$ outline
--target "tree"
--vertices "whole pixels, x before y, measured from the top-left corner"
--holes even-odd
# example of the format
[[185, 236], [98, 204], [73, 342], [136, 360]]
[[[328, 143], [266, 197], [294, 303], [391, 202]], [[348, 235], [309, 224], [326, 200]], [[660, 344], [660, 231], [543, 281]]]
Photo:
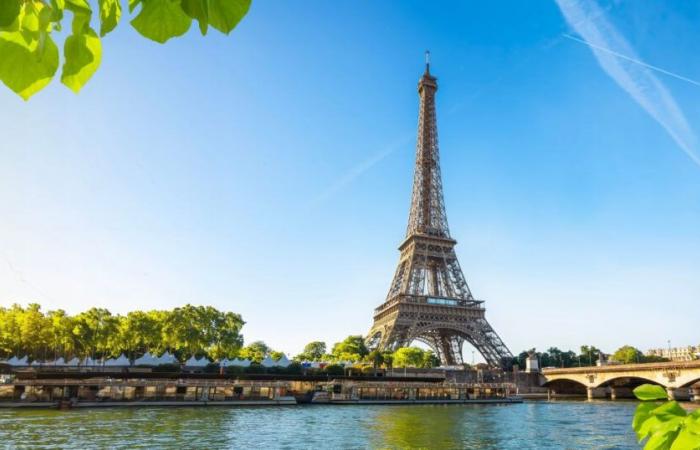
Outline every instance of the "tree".
[[113, 354], [118, 341], [119, 317], [112, 315], [107, 309], [101, 308], [93, 308], [79, 314], [73, 319], [73, 329], [72, 331], [77, 343], [76, 354], [82, 357], [92, 357], [94, 358], [114, 356]]
[[[62, 310], [49, 311], [45, 315], [38, 304], [31, 304], [24, 308], [17, 304], [9, 308], [0, 308], [0, 357], [5, 358], [12, 356], [28, 356], [30, 360], [61, 357], [68, 359], [76, 356], [81, 358], [88, 357], [100, 358], [116, 357], [125, 352], [133, 360], [147, 352], [160, 354], [169, 349], [180, 358], [196, 355], [207, 355], [212, 359], [236, 356], [244, 342], [240, 332], [244, 322], [239, 314], [219, 311], [212, 307], [186, 305], [170, 311], [132, 311], [125, 315], [113, 315], [105, 308], [94, 308], [71, 317]], [[265, 356], [270, 352], [263, 343]], [[259, 349], [261, 345], [253, 343], [253, 347]]]
[[387, 350], [387, 351], [382, 352], [382, 358], [383, 362], [387, 369], [392, 369], [393, 367], [394, 360], [394, 356], [393, 352]]
[[322, 360], [326, 353], [327, 349], [325, 342], [318, 341], [314, 341], [307, 344], [301, 354], [297, 355], [295, 359], [302, 361], [317, 361]]
[[270, 351], [269, 355], [272, 360], [276, 361], [283, 357], [284, 355], [284, 353], [280, 351]]
[[61, 355], [69, 357], [74, 356], [78, 349], [78, 342], [75, 335], [73, 334], [74, 324], [73, 318], [67, 315], [65, 311], [59, 309], [54, 311], [48, 311], [47, 317], [51, 325], [51, 347], [48, 353], [45, 357], [46, 359], [50, 355], [54, 359]]
[[45, 356], [48, 347], [51, 340], [50, 323], [41, 311], [40, 305], [33, 303], [21, 311], [18, 322], [20, 335], [20, 342], [24, 343], [24, 354], [30, 358], [39, 358]]
[[[47, 85], [58, 70], [59, 60], [59, 49], [54, 39], [62, 27], [65, 12], [72, 14], [71, 34], [65, 39], [63, 49], [64, 64], [62, 69], [61, 82], [75, 92], [79, 92], [100, 66], [102, 55], [101, 39], [117, 27], [122, 15], [121, 0], [97, 0], [100, 28], [99, 36], [91, 25], [95, 0], [1, 0], [0, 5], [0, 62], [0, 81], [26, 100]], [[171, 38], [185, 34], [189, 29], [193, 20], [197, 20], [201, 34], [206, 34], [210, 26], [225, 34], [229, 34], [246, 14], [252, 0], [128, 0], [129, 13], [140, 7], [131, 24], [142, 36], [162, 44]]]
[[363, 337], [359, 335], [352, 335], [338, 343], [334, 344], [331, 355], [334, 360], [339, 361], [350, 361], [354, 362], [362, 360], [365, 356], [369, 354], [369, 351], [365, 345]]
[[271, 349], [262, 341], [256, 341], [245, 347], [240, 350], [240, 357], [249, 359], [252, 361], [259, 363], [270, 353]]
[[132, 311], [120, 319], [119, 330], [120, 350], [124, 352], [133, 360], [139, 357], [151, 349], [155, 350], [158, 346], [161, 337], [162, 327], [162, 323], [159, 319], [158, 315], [141, 311]]
[[616, 361], [624, 364], [639, 363], [644, 362], [644, 356], [642, 352], [636, 348], [628, 345], [625, 345], [617, 350], [613, 353], [612, 358]]
[[424, 352], [422, 349], [415, 347], [403, 347], [396, 350], [393, 355], [393, 363], [395, 367], [421, 367], [424, 360]]
[[441, 363], [440, 359], [435, 354], [432, 350], [428, 350], [424, 352], [420, 367], [423, 368], [428, 368], [439, 367]]
[[601, 354], [602, 354], [601, 350], [594, 346], [582, 345], [580, 348], [580, 353], [579, 357], [583, 365], [595, 365], [599, 359]]
[[236, 356], [240, 350], [243, 344], [243, 338], [240, 333], [242, 328], [245, 323], [240, 315], [230, 312], [223, 313], [215, 310], [211, 313], [214, 317], [212, 325], [212, 342], [209, 348], [208, 352], [211, 357], [216, 360], [223, 358], [232, 358]]

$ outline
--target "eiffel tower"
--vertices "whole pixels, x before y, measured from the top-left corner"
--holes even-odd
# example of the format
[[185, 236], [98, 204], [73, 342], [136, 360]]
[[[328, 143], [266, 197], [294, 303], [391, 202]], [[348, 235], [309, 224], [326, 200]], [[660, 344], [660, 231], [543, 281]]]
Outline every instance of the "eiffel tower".
[[420, 103], [417, 144], [412, 199], [406, 237], [399, 247], [400, 259], [385, 302], [375, 309], [373, 325], [367, 337], [368, 347], [383, 350], [391, 350], [409, 345], [414, 341], [424, 342], [438, 355], [443, 365], [461, 364], [463, 343], [467, 342], [480, 352], [488, 364], [495, 367], [503, 366], [513, 355], [486, 320], [483, 302], [474, 298], [460, 267], [454, 248], [457, 242], [450, 236], [444, 202], [439, 160], [435, 100], [438, 80], [430, 74], [429, 52], [426, 52], [426, 69], [418, 84]]

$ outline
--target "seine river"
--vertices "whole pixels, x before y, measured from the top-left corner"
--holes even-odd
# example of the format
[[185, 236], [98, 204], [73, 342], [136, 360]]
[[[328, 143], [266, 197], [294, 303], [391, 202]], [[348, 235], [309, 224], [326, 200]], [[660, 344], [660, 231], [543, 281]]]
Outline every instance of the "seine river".
[[638, 449], [630, 425], [635, 406], [633, 402], [573, 402], [531, 402], [509, 405], [327, 406], [261, 407], [255, 408], [197, 407], [157, 408], [119, 408], [63, 411], [51, 410], [0, 410], [0, 448], [65, 448], [78, 449], [107, 448], [232, 448], [339, 449], [372, 448], [382, 449], [407, 448], [557, 449]]

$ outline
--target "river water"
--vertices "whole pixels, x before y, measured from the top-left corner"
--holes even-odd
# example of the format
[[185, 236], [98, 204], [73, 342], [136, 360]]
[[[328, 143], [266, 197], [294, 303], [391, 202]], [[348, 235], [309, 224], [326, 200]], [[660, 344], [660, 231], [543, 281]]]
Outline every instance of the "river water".
[[410, 448], [549, 449], [638, 449], [630, 426], [635, 407], [635, 402], [542, 402], [505, 405], [336, 405], [332, 406], [312, 405], [281, 407], [232, 408], [228, 407], [112, 408], [64, 411], [52, 410], [0, 410], [0, 448], [80, 449], [105, 448], [208, 448], [358, 449], [363, 448], [389, 449]]

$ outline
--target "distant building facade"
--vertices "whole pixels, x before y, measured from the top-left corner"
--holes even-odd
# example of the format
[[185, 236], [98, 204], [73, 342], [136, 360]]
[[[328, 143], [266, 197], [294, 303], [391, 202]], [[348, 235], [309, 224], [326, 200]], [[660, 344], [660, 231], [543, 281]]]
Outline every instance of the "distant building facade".
[[670, 348], [647, 349], [646, 356], [654, 356], [666, 358], [672, 361], [688, 361], [698, 359], [700, 359], [700, 345], [695, 346], [690, 346]]

